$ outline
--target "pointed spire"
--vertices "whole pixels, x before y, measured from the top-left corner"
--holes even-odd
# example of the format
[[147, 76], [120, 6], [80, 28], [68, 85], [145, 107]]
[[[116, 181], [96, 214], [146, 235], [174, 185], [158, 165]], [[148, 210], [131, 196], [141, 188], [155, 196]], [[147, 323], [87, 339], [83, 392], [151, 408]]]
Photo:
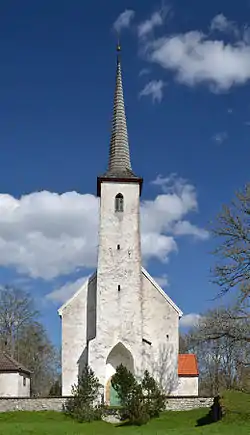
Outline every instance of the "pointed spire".
[[131, 166], [129, 144], [128, 139], [127, 126], [124, 102], [120, 56], [121, 48], [118, 40], [117, 49], [117, 57], [116, 80], [115, 92], [113, 110], [113, 115], [111, 139], [110, 143], [109, 158], [108, 170], [106, 173], [107, 176], [116, 176], [129, 177], [134, 176]]
[[130, 154], [128, 138], [126, 118], [123, 94], [120, 54], [121, 48], [118, 39], [117, 50], [117, 57], [116, 80], [115, 92], [113, 110], [113, 116], [111, 137], [110, 144], [108, 169], [105, 173], [97, 178], [97, 195], [101, 196], [101, 183], [105, 181], [122, 181], [139, 183], [140, 189], [140, 194], [142, 189], [143, 179], [135, 175], [132, 170], [130, 158]]

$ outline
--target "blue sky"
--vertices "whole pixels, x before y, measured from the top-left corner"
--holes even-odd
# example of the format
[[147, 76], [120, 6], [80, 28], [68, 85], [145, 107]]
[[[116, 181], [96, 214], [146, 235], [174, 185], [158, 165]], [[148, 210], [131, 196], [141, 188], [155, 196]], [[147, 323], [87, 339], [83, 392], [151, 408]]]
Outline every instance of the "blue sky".
[[210, 283], [209, 272], [212, 262], [213, 242], [206, 232], [210, 220], [214, 218], [223, 203], [229, 203], [236, 190], [249, 180], [250, 90], [250, 33], [246, 19], [250, 13], [250, 2], [246, 0], [236, 3], [224, 0], [207, 2], [179, 0], [164, 3], [145, 0], [141, 2], [111, 1], [99, 2], [35, 0], [14, 0], [0, 4], [0, 151], [0, 282], [12, 284], [31, 291], [41, 310], [43, 320], [54, 342], [60, 343], [60, 321], [56, 312], [63, 299], [79, 286], [94, 268], [97, 240], [97, 223], [96, 176], [104, 171], [107, 164], [115, 75], [115, 41], [114, 23], [121, 33], [123, 79], [133, 170], [144, 177], [142, 200], [142, 227], [144, 256], [149, 272], [161, 282], [169, 295], [186, 314], [202, 312], [214, 304], [211, 300], [217, 291]]

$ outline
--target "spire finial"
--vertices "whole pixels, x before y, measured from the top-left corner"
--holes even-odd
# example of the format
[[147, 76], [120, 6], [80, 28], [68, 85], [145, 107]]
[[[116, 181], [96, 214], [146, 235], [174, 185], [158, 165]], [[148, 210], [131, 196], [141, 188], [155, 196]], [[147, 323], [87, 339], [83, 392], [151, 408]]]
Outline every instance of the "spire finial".
[[117, 35], [117, 43], [116, 50], [118, 54], [121, 52], [121, 48], [120, 41], [119, 32]]

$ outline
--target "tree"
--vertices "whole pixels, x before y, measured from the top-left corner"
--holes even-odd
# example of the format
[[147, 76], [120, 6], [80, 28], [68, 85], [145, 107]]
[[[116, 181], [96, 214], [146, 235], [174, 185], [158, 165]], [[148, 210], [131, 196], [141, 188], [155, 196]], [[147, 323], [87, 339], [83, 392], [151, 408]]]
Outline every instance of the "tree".
[[57, 379], [52, 385], [49, 392], [49, 396], [54, 397], [61, 397], [62, 393], [62, 389], [61, 380]]
[[150, 375], [148, 371], [146, 370], [142, 379], [136, 379], [134, 375], [121, 364], [117, 367], [116, 372], [112, 378], [112, 385], [118, 394], [120, 399], [122, 408], [120, 411], [121, 419], [127, 419], [131, 424], [140, 425], [145, 424], [151, 418], [158, 417], [160, 413], [165, 407], [165, 401], [161, 390], [154, 378]]
[[19, 354], [19, 361], [32, 371], [31, 380], [31, 394], [37, 396], [46, 396], [49, 394], [51, 387], [58, 377], [60, 366], [60, 360], [59, 353], [49, 339], [43, 325], [35, 321], [34, 323], [24, 328], [18, 342]]
[[98, 399], [100, 387], [99, 381], [90, 367], [86, 365], [83, 370], [81, 374], [78, 378], [78, 383], [72, 386], [72, 396], [66, 401], [65, 408], [65, 413], [80, 422], [89, 422], [101, 419], [102, 413], [102, 407], [98, 403]]
[[0, 287], [0, 326], [1, 348], [6, 350], [12, 357], [18, 356], [18, 348], [17, 344], [19, 335], [26, 326], [34, 322], [38, 316], [38, 311], [35, 309], [33, 301], [31, 297], [28, 293], [10, 286]]
[[117, 367], [116, 371], [111, 380], [112, 387], [114, 388], [118, 395], [122, 406], [126, 408], [128, 404], [133, 390], [137, 383], [135, 378], [133, 374], [124, 366], [121, 364]]
[[[247, 390], [248, 388], [246, 373], [247, 364], [250, 354], [250, 348], [249, 344], [239, 338], [235, 339], [236, 333], [231, 334], [235, 329], [235, 320], [231, 319], [229, 324], [229, 313], [234, 319], [233, 310], [221, 307], [207, 312], [201, 318], [199, 322], [185, 337], [185, 342], [187, 343], [188, 351], [195, 353], [198, 358], [200, 377], [199, 386], [200, 390], [200, 394], [211, 395], [217, 395], [222, 389], [236, 389]], [[232, 332], [229, 333], [220, 333], [223, 331], [225, 318], [228, 330]], [[237, 328], [241, 329], [238, 324]]]
[[185, 335], [181, 335], [180, 333], [179, 338], [179, 352], [180, 354], [184, 354], [188, 352], [188, 346], [187, 342], [186, 337]]
[[46, 332], [42, 324], [38, 322], [39, 313], [30, 294], [22, 290], [7, 286], [0, 288], [0, 349], [4, 350], [26, 367], [32, 372], [31, 379], [31, 394], [47, 396], [52, 385], [58, 377], [59, 367], [60, 362], [59, 353], [50, 341]]
[[164, 410], [165, 406], [165, 399], [160, 388], [154, 378], [150, 375], [148, 371], [147, 370], [144, 372], [144, 376], [141, 383], [142, 389], [144, 396], [144, 401], [146, 405], [147, 412], [150, 417], [151, 418], [155, 417], [159, 417], [160, 413]]
[[[213, 234], [219, 241], [219, 245], [214, 253], [218, 259], [218, 261], [213, 271], [213, 281], [221, 288], [221, 295], [236, 289], [237, 295], [237, 303], [232, 318], [232, 313], [224, 319], [224, 327], [221, 332], [232, 336], [236, 339], [250, 342], [249, 330], [247, 328], [247, 323], [249, 323], [250, 293], [250, 183], [245, 186], [242, 192], [237, 192], [235, 200], [233, 200], [230, 206], [224, 206], [221, 212], [218, 216], [213, 229]], [[235, 321], [233, 329], [229, 330], [228, 324], [231, 319]]]

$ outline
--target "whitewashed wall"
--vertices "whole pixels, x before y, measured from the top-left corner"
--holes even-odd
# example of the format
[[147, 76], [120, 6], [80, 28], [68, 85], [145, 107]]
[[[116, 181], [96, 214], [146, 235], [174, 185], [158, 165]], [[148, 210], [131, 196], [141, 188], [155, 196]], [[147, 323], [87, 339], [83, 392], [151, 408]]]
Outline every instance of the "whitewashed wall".
[[198, 396], [198, 376], [192, 377], [188, 377], [181, 376], [178, 380], [178, 387], [175, 393], [178, 396]]
[[[120, 342], [131, 351], [136, 366], [134, 370], [141, 369], [142, 353], [141, 339], [142, 335], [142, 314], [141, 310], [142, 298], [141, 273], [140, 227], [139, 204], [139, 183], [132, 183], [102, 182], [101, 187], [99, 238], [97, 277], [97, 331], [96, 338], [89, 343], [89, 363], [94, 370], [100, 381], [104, 386], [106, 378], [106, 368], [107, 358], [114, 346]], [[124, 196], [124, 213], [115, 213], [115, 197], [119, 192]], [[117, 289], [120, 284], [120, 291]]]
[[[30, 378], [26, 375], [21, 373], [15, 372], [13, 373], [0, 373], [0, 397], [29, 397], [30, 395]], [[26, 385], [23, 385], [23, 380], [25, 376], [26, 380]]]
[[178, 362], [179, 340], [179, 315], [175, 308], [171, 305], [143, 272], [143, 338], [152, 343], [151, 346], [146, 343], [143, 344], [145, 357], [144, 362], [144, 369], [148, 369], [159, 381], [167, 394], [177, 387], [178, 377]]
[[[92, 295], [96, 292], [96, 275], [93, 275], [73, 297], [58, 311], [62, 318], [62, 395], [66, 396], [71, 394], [72, 385], [77, 383], [79, 373], [88, 361], [87, 332], [91, 337], [94, 333], [95, 329], [94, 310], [93, 301], [96, 298]], [[89, 322], [89, 327], [87, 328], [88, 307], [89, 309]], [[88, 295], [90, 300], [90, 304], [88, 304]]]

